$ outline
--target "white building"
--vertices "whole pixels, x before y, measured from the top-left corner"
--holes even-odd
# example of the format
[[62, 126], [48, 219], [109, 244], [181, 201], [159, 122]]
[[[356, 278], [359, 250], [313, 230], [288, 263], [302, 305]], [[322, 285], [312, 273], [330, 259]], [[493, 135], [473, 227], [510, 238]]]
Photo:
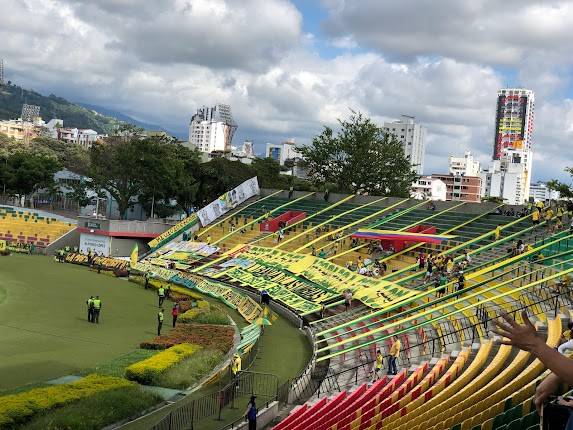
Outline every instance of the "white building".
[[198, 109], [196, 114], [192, 116], [189, 127], [189, 143], [195, 146], [199, 151], [207, 153], [218, 151], [223, 152], [230, 152], [232, 140], [237, 127], [232, 115], [230, 105], [219, 104], [213, 107], [208, 107], [204, 106]]
[[66, 143], [79, 145], [85, 148], [89, 148], [92, 144], [98, 140], [99, 136], [97, 132], [91, 129], [66, 128], [62, 127], [57, 127], [59, 128], [54, 129], [55, 138]]
[[529, 198], [534, 200], [534, 202], [552, 200], [559, 200], [560, 196], [559, 192], [554, 190], [549, 190], [546, 183], [542, 182], [538, 182], [534, 184], [530, 184], [530, 189]]
[[410, 192], [410, 197], [421, 200], [428, 199], [438, 201], [446, 201], [447, 187], [445, 183], [441, 180], [430, 176], [423, 176], [413, 183]]
[[301, 158], [301, 154], [296, 150], [296, 145], [293, 139], [278, 144], [266, 143], [266, 149], [265, 156], [268, 158], [272, 158], [278, 162], [282, 165], [284, 165], [286, 160], [295, 160]]
[[461, 175], [466, 176], [471, 176], [475, 177], [480, 175], [481, 169], [479, 161], [474, 159], [474, 158], [470, 151], [466, 151], [463, 157], [459, 157], [451, 155], [449, 157], [449, 171], [451, 175], [457, 176]]
[[[529, 197], [529, 182], [532, 158], [530, 151], [517, 150], [511, 149], [505, 149], [502, 154], [500, 160], [493, 160], [488, 170], [483, 171], [480, 175], [482, 179], [482, 197], [501, 197], [505, 203], [515, 205], [523, 204], [527, 202]], [[525, 162], [526, 153], [529, 156]]]
[[415, 172], [421, 175], [423, 172], [425, 152], [425, 146], [426, 128], [420, 124], [415, 122], [415, 118], [411, 116], [402, 115], [400, 120], [392, 122], [388, 122], [384, 123], [384, 130], [395, 135], [402, 144], [404, 148], [405, 155], [410, 157], [411, 163]]

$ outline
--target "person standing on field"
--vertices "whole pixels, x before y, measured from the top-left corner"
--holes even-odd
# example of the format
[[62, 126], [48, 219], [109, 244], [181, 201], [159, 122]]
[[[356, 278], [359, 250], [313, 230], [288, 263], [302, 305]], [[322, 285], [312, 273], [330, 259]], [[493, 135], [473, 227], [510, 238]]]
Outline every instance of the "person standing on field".
[[173, 305], [172, 312], [172, 327], [175, 328], [176, 323], [178, 316], [179, 311], [179, 307], [178, 303], [174, 303]]
[[94, 311], [93, 302], [94, 298], [93, 296], [89, 296], [91, 297], [86, 301], [88, 314], [88, 320], [90, 323], [93, 322], [93, 309]]
[[164, 312], [163, 308], [161, 308], [158, 313], [157, 316], [157, 324], [158, 322], [157, 331], [157, 336], [160, 336], [164, 318]]
[[93, 320], [92, 322], [99, 324], [99, 319], [102, 303], [98, 295], [93, 300]]
[[158, 295], [159, 303], [159, 307], [161, 307], [165, 299], [165, 290], [163, 286], [161, 284], [160, 287], [158, 289]]

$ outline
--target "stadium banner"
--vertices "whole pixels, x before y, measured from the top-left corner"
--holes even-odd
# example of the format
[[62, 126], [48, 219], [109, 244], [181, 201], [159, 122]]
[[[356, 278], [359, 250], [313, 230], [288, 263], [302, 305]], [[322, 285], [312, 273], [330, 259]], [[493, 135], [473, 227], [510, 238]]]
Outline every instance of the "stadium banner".
[[185, 232], [188, 231], [194, 231], [198, 230], [199, 226], [199, 220], [196, 213], [189, 216], [174, 226], [164, 232], [148, 243], [152, 251], [153, 251], [159, 248]]
[[234, 208], [248, 199], [260, 193], [257, 177], [253, 177], [231, 190], [221, 196], [197, 212], [199, 218], [202, 226], [205, 227], [230, 210]]
[[[97, 268], [101, 266], [102, 270], [126, 270], [129, 265], [129, 261], [107, 257], [94, 257], [92, 261], [93, 266]], [[69, 263], [83, 265], [89, 265], [88, 256], [83, 254], [77, 253], [67, 253], [65, 257], [65, 261]]]
[[81, 233], [80, 240], [80, 252], [87, 255], [90, 251], [93, 253], [97, 253], [98, 255], [109, 256], [110, 252], [111, 238], [108, 236], [102, 236], [84, 233]]

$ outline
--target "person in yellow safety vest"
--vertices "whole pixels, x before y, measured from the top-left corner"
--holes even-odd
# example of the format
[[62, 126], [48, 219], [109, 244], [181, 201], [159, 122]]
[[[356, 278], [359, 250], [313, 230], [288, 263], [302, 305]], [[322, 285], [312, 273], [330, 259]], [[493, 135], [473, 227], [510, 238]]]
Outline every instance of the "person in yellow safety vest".
[[380, 378], [382, 373], [383, 365], [383, 356], [381, 352], [382, 351], [378, 349], [377, 351], [375, 368], [374, 373], [374, 380], [376, 380]]
[[93, 322], [93, 310], [94, 306], [93, 302], [94, 298], [95, 297], [91, 296], [90, 297], [86, 302], [88, 310], [88, 320], [90, 323]]
[[163, 308], [161, 308], [158, 313], [157, 316], [157, 324], [158, 322], [157, 331], [157, 336], [159, 336], [161, 335], [161, 331], [164, 318], [164, 312]]
[[158, 295], [159, 303], [159, 307], [161, 307], [165, 299], [165, 290], [163, 286], [160, 286], [158, 289]]
[[233, 377], [234, 378], [236, 378], [241, 371], [242, 369], [242, 362], [240, 357], [239, 354], [235, 353], [231, 364], [231, 369]]
[[532, 215], [532, 221], [533, 225], [535, 225], [539, 224], [540, 220], [540, 212], [536, 210], [535, 210]]
[[547, 228], [552, 232], [554, 230], [553, 223], [552, 218], [553, 220], [554, 213], [550, 206], [545, 212], [544, 217]]
[[99, 324], [99, 319], [102, 303], [98, 295], [93, 300], [93, 322]]
[[400, 351], [401, 347], [401, 343], [398, 336], [393, 336], [394, 343], [392, 345], [389, 354], [390, 355], [389, 360], [389, 368], [388, 375], [397, 375], [397, 364], [396, 362], [399, 356]]
[[495, 239], [496, 241], [499, 240], [499, 239], [501, 235], [501, 227], [498, 225], [495, 230]]

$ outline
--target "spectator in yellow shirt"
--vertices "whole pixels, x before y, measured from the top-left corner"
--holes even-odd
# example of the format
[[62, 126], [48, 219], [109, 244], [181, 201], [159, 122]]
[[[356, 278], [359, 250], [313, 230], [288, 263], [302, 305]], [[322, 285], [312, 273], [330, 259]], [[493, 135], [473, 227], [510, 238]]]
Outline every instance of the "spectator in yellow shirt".
[[393, 375], [397, 375], [397, 359], [398, 359], [401, 347], [401, 343], [398, 336], [393, 336], [393, 343], [390, 350], [389, 355], [389, 370], [388, 374]]

